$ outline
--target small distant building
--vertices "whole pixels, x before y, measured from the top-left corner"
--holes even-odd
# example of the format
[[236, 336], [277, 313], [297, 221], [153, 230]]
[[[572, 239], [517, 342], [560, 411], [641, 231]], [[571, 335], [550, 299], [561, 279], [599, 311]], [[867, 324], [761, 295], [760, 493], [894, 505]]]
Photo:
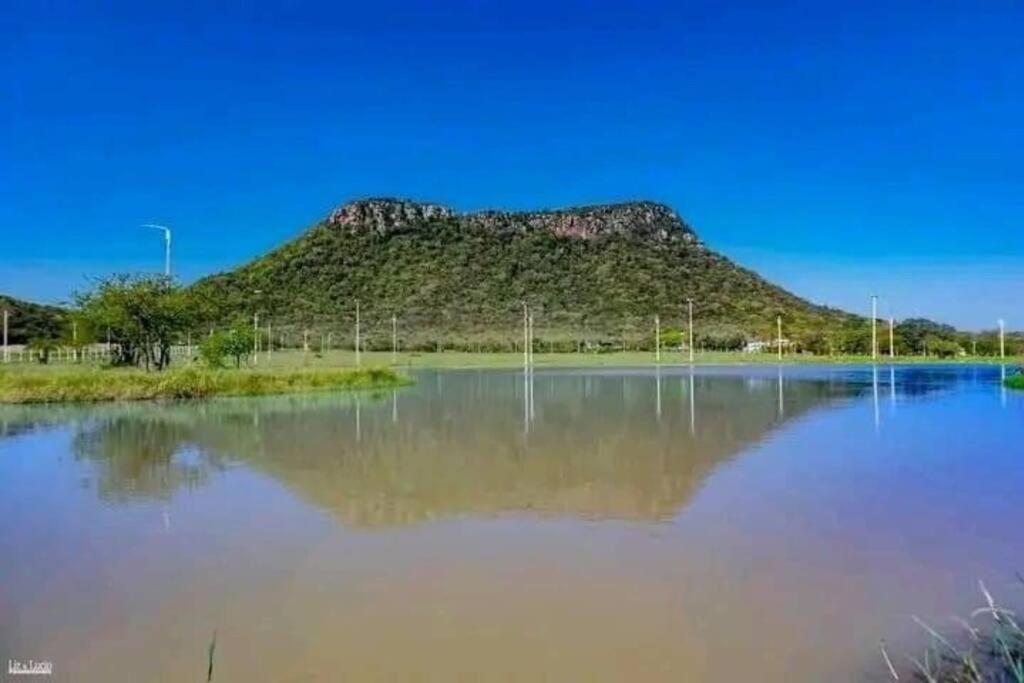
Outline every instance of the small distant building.
[[783, 350], [792, 347], [790, 340], [784, 338], [780, 340], [766, 341], [758, 340], [748, 341], [742, 350], [747, 353], [755, 353], [764, 352], [777, 349], [781, 343]]

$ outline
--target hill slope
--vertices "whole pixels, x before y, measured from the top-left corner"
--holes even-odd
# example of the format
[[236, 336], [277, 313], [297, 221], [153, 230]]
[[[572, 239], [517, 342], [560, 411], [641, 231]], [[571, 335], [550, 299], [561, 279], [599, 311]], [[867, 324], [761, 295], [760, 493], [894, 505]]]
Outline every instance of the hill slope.
[[8, 310], [8, 340], [10, 344], [23, 344], [34, 338], [56, 338], [60, 336], [64, 325], [66, 312], [62, 308], [19, 300], [5, 295], [0, 295], [0, 316], [3, 310]]
[[773, 336], [776, 315], [782, 314], [788, 331], [833, 329], [861, 319], [801, 299], [705, 247], [692, 229], [664, 204], [640, 202], [525, 213], [495, 212], [459, 214], [443, 206], [377, 198], [345, 204], [296, 239], [234, 271], [205, 278], [194, 285], [194, 290], [209, 297], [218, 321], [258, 311], [280, 324], [334, 326], [351, 319], [356, 299], [361, 302], [363, 321], [372, 334], [383, 334], [393, 313], [403, 321], [403, 327], [442, 337], [489, 335], [496, 339], [517, 333], [523, 300], [528, 302], [546, 336], [569, 336], [586, 329], [586, 336], [649, 330], [653, 315], [660, 315], [664, 327], [681, 327], [686, 316], [686, 298], [694, 299], [694, 313], [704, 334], [750, 338]]

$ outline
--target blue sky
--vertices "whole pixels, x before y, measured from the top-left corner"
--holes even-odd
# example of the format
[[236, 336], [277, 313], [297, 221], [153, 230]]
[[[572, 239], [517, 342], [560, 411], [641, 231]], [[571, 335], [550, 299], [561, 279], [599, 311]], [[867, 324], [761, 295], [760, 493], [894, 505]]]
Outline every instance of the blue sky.
[[708, 245], [811, 299], [866, 313], [871, 292], [880, 294], [883, 314], [926, 315], [971, 328], [992, 327], [999, 316], [1024, 329], [1024, 39], [1024, 6], [1020, 2], [692, 3], [509, 2], [237, 3], [59, 3], [13, 0], [0, 23], [0, 292], [57, 302], [103, 273], [160, 269], [161, 237], [136, 226], [154, 220], [175, 228], [175, 271], [186, 280], [243, 262], [301, 231], [335, 205], [355, 197], [385, 195], [443, 202], [461, 210], [537, 208], [644, 198], [668, 203], [691, 222]]

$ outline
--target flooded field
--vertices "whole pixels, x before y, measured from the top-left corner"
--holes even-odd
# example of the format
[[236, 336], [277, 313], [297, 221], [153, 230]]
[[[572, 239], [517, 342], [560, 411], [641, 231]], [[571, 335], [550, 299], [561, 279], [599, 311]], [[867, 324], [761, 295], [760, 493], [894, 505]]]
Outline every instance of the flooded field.
[[1024, 603], [1014, 572], [1024, 570], [1024, 395], [1000, 387], [1000, 367], [690, 368], [424, 372], [412, 387], [385, 394], [232, 399], [200, 403], [0, 408], [0, 659], [52, 661], [54, 681], [205, 681], [210, 642], [216, 630], [214, 681], [537, 680], [564, 681], [884, 681], [880, 639], [894, 652], [914, 654], [927, 642], [913, 615], [945, 628], [979, 603], [979, 578], [1008, 602]]

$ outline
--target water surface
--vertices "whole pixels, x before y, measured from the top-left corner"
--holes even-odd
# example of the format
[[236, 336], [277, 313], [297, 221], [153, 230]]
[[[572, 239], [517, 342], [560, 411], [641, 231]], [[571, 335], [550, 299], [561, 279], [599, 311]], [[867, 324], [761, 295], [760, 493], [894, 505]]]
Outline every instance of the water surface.
[[979, 578], [1008, 599], [1024, 597], [1013, 576], [1024, 567], [1024, 396], [1000, 389], [1000, 368], [794, 368], [492, 371], [423, 373], [414, 387], [382, 395], [281, 397], [178, 404], [0, 409], [0, 658], [52, 660], [57, 680], [94, 681], [205, 680], [206, 648], [217, 630], [216, 680], [275, 681], [420, 680], [844, 681], [884, 680], [877, 642], [911, 651], [925, 642], [910, 615], [939, 623], [976, 606]]

